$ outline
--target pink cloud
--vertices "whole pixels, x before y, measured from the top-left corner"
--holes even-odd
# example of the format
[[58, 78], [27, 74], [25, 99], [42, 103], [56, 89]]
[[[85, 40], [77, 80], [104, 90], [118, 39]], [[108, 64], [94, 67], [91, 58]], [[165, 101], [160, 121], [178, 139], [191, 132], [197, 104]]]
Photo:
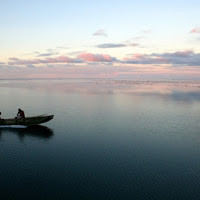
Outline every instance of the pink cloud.
[[156, 63], [160, 64], [164, 64], [162, 63], [166, 64], [170, 62], [169, 61], [167, 58], [157, 55], [153, 56], [155, 55], [148, 55], [137, 53], [135, 54], [133, 54], [132, 57], [125, 57], [123, 60], [128, 63], [135, 64], [158, 64]]
[[34, 59], [26, 60], [15, 58], [9, 58], [9, 60], [8, 64], [15, 65], [15, 64], [18, 65], [22, 65], [35, 64], [48, 63], [46, 64], [51, 63], [78, 63], [82, 62], [78, 59], [71, 58], [67, 56], [60, 56], [58, 57], [42, 59]]
[[92, 62], [112, 62], [117, 60], [117, 59], [107, 54], [98, 54], [86, 53], [82, 53], [77, 56], [78, 57], [72, 58], [67, 56], [61, 55], [63, 56], [54, 57], [50, 57], [43, 59], [22, 59], [11, 57], [9, 60], [8, 64], [13, 65], [28, 65], [41, 64], [45, 64], [62, 63], [75, 63]]
[[16, 61], [20, 59], [14, 57], [10, 57], [9, 60]]
[[136, 60], [141, 60], [146, 56], [144, 54], [136, 53], [135, 55], [134, 53], [132, 57]]
[[136, 53], [134, 54], [130, 57], [125, 57], [124, 60], [126, 61], [131, 60], [140, 61], [144, 59], [145, 59], [145, 55], [144, 54]]
[[200, 27], [197, 27], [193, 29], [189, 32], [192, 33], [199, 33], [200, 35]]
[[85, 61], [94, 62], [111, 62], [115, 60], [114, 58], [109, 55], [105, 54], [98, 54], [86, 53], [82, 53], [78, 55], [78, 59], [79, 58]]
[[142, 54], [139, 53], [133, 54], [129, 57], [126, 57], [122, 60], [120, 60], [107, 54], [96, 54], [85, 52], [82, 53], [77, 56], [78, 57], [72, 58], [64, 55], [56, 57], [50, 57], [43, 59], [28, 59], [10, 58], [8, 64], [11, 65], [24, 65], [28, 67], [33, 67], [33, 65], [42, 64], [54, 64], [58, 63], [62, 64], [62, 63], [66, 64], [67, 63], [85, 63], [94, 62], [108, 64], [116, 63], [121, 64], [121, 63], [126, 64], [170, 64], [174, 66], [200, 66], [200, 53], [195, 53], [191, 50], [186, 50], [184, 51], [178, 51], [170, 53], [166, 52], [162, 53]]
[[192, 50], [187, 50], [183, 51], [178, 51], [173, 54], [176, 56], [186, 56], [190, 55], [194, 53]]
[[125, 57], [124, 59], [124, 63], [131, 64], [170, 64], [175, 66], [179, 65], [180, 66], [200, 66], [200, 55], [199, 53], [195, 53], [191, 50], [186, 50], [184, 51], [177, 51], [172, 53], [164, 52], [166, 53], [157, 54], [159, 53], [145, 54], [134, 54], [130, 57]]
[[76, 60], [67, 56], [58, 56], [60, 57], [51, 58], [47, 58], [46, 61], [50, 63], [71, 63], [76, 61]]
[[169, 59], [162, 57], [156, 57], [154, 60], [155, 63], [162, 64], [169, 64], [170, 63]]

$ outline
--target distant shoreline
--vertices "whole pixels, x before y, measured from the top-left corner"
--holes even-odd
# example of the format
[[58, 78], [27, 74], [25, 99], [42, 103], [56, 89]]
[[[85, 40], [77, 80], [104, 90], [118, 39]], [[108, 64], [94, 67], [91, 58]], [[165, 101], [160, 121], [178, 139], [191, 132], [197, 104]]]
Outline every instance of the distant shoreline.
[[171, 81], [169, 82], [176, 81], [174, 82], [179, 81], [200, 81], [200, 77], [199, 79], [134, 79], [126, 78], [128, 79], [124, 78], [0, 78], [0, 81], [9, 80], [119, 80], [123, 81], [121, 80], [128, 81], [156, 81], [154, 82], [161, 81]]

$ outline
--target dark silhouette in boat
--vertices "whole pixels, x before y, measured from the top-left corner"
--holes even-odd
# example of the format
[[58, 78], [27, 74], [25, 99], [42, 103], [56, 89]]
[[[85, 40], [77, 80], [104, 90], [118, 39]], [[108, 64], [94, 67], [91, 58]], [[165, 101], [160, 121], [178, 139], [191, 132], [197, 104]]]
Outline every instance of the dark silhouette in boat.
[[41, 115], [32, 117], [19, 118], [3, 119], [0, 120], [0, 126], [6, 126], [17, 125], [30, 126], [37, 125], [50, 121], [52, 118], [53, 120], [54, 115]]
[[0, 136], [4, 135], [2, 134], [7, 132], [12, 133], [14, 133], [18, 135], [20, 140], [23, 140], [24, 137], [34, 137], [40, 139], [50, 139], [54, 135], [53, 131], [49, 128], [45, 126], [37, 125], [33, 126], [29, 126], [26, 128], [1, 128], [0, 131]]
[[18, 111], [16, 118], [16, 119], [25, 118], [25, 114], [24, 111], [19, 108]]

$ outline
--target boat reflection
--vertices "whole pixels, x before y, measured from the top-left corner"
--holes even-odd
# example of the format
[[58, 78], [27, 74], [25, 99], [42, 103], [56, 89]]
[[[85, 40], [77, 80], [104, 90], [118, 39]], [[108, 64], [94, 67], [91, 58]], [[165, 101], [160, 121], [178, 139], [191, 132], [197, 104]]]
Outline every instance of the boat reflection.
[[0, 128], [0, 134], [2, 138], [3, 133], [7, 133], [8, 132], [16, 134], [19, 136], [20, 140], [22, 140], [26, 137], [34, 137], [40, 139], [48, 139], [52, 138], [54, 134], [52, 130], [49, 128], [45, 126], [39, 125], [34, 125], [36, 126], [32, 126], [24, 128], [7, 128], [9, 127], [4, 128]]

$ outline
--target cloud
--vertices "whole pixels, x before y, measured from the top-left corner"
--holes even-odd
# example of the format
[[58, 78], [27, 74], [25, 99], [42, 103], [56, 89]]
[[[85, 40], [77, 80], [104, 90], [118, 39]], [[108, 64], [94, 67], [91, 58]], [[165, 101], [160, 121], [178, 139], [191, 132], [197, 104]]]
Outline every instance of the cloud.
[[157, 53], [149, 54], [134, 54], [130, 57], [125, 57], [123, 62], [125, 63], [132, 64], [170, 64], [176, 66], [200, 66], [200, 53], [196, 54], [191, 50], [186, 50], [184, 51], [177, 51], [173, 53], [169, 53], [155, 54]]
[[21, 59], [13, 57], [9, 58], [9, 60], [8, 64], [11, 65], [24, 65], [30, 68], [31, 67], [36, 67], [33, 65], [42, 64], [46, 64], [65, 63], [75, 63], [94, 62], [113, 62], [118, 60], [114, 57], [109, 56], [111, 55], [105, 54], [95, 54], [84, 52], [82, 52], [74, 58], [73, 58], [66, 56], [62, 55], [64, 56], [52, 57], [48, 57], [44, 59]]
[[71, 57], [65, 56], [60, 56], [58, 57], [42, 59], [34, 59], [26, 60], [15, 58], [9, 58], [10, 62], [9, 60], [8, 64], [13, 65], [29, 65], [47, 63], [45, 64], [52, 63], [79, 63], [83, 62], [79, 59], [69, 58]]
[[148, 30], [145, 30], [141, 31], [145, 34], [148, 34], [152, 32], [149, 28]]
[[45, 57], [54, 55], [58, 55], [58, 53], [41, 53], [43, 54], [38, 54], [37, 57]]
[[125, 46], [133, 46], [131, 47], [139, 46], [139, 44], [131, 41], [132, 40], [128, 40], [124, 42]]
[[76, 55], [77, 55], [85, 52], [86, 51], [73, 51], [75, 52], [70, 52], [66, 54], [69, 55], [73, 55], [71, 56]]
[[45, 51], [41, 53], [41, 52], [36, 51], [30, 54], [27, 55], [33, 55], [34, 53], [34, 56], [39, 57], [46, 57], [58, 55], [60, 54], [59, 51], [59, 49], [64, 49], [64, 47], [56, 47], [55, 49], [51, 48], [46, 49]]
[[67, 56], [58, 56], [60, 57], [50, 58], [46, 58], [46, 61], [49, 63], [81, 63], [81, 61], [75, 58], [76, 59], [72, 58], [71, 58]]
[[4, 62], [0, 62], [0, 65], [6, 64]]
[[128, 46], [125, 44], [120, 44], [110, 43], [107, 43], [103, 44], [97, 45], [98, 48], [116, 48]]
[[200, 65], [200, 53], [196, 53], [191, 50], [186, 50], [182, 51], [158, 53], [146, 54], [136, 53], [129, 56], [125, 57], [121, 60], [117, 59], [117, 58], [107, 54], [95, 54], [87, 52], [82, 52], [76, 55], [74, 58], [70, 57], [64, 55], [56, 57], [47, 57], [43, 59], [37, 59], [39, 58], [31, 59], [21, 59], [13, 57], [9, 58], [9, 60], [8, 64], [12, 66], [25, 66], [31, 68], [35, 67], [35, 65], [42, 64], [46, 65], [57, 64], [71, 64], [84, 63], [88, 65], [90, 63], [96, 63], [95, 65], [104, 63], [104, 66], [107, 62], [107, 64], [112, 65], [113, 63], [118, 64], [126, 64], [143, 65], [150, 64], [158, 67], [164, 65], [170, 65], [175, 67], [188, 66], [194, 66], [199, 67]]
[[14, 61], [18, 61], [19, 59], [14, 57], [10, 57], [9, 60]]
[[140, 46], [138, 45], [140, 44], [131, 42], [129, 41], [129, 40], [122, 43], [108, 43], [100, 44], [95, 47], [100, 48], [118, 48], [132, 46], [130, 47]]
[[37, 57], [46, 57], [56, 55], [60, 54], [59, 53], [54, 51], [53, 49], [47, 49], [46, 51], [48, 52], [46, 53], [34, 52], [34, 55], [35, 53]]
[[35, 68], [35, 66], [31, 64], [27, 64], [26, 67], [29, 68]]
[[111, 55], [105, 54], [98, 54], [86, 53], [82, 53], [78, 55], [78, 58], [82, 59], [83, 61], [92, 62], [111, 62], [116, 61], [116, 58], [109, 56]]
[[195, 53], [191, 50], [187, 50], [183, 51], [177, 51], [173, 53], [169, 54], [170, 53], [166, 54], [166, 55], [178, 57], [186, 57], [194, 54]]
[[139, 46], [139, 44], [137, 43], [130, 43], [126, 46], [133, 46], [131, 47]]
[[197, 27], [193, 29], [189, 32], [191, 33], [195, 33], [200, 34], [200, 27]]
[[107, 35], [103, 29], [101, 29], [97, 30], [94, 34], [93, 32], [93, 36], [102, 36], [107, 37]]

